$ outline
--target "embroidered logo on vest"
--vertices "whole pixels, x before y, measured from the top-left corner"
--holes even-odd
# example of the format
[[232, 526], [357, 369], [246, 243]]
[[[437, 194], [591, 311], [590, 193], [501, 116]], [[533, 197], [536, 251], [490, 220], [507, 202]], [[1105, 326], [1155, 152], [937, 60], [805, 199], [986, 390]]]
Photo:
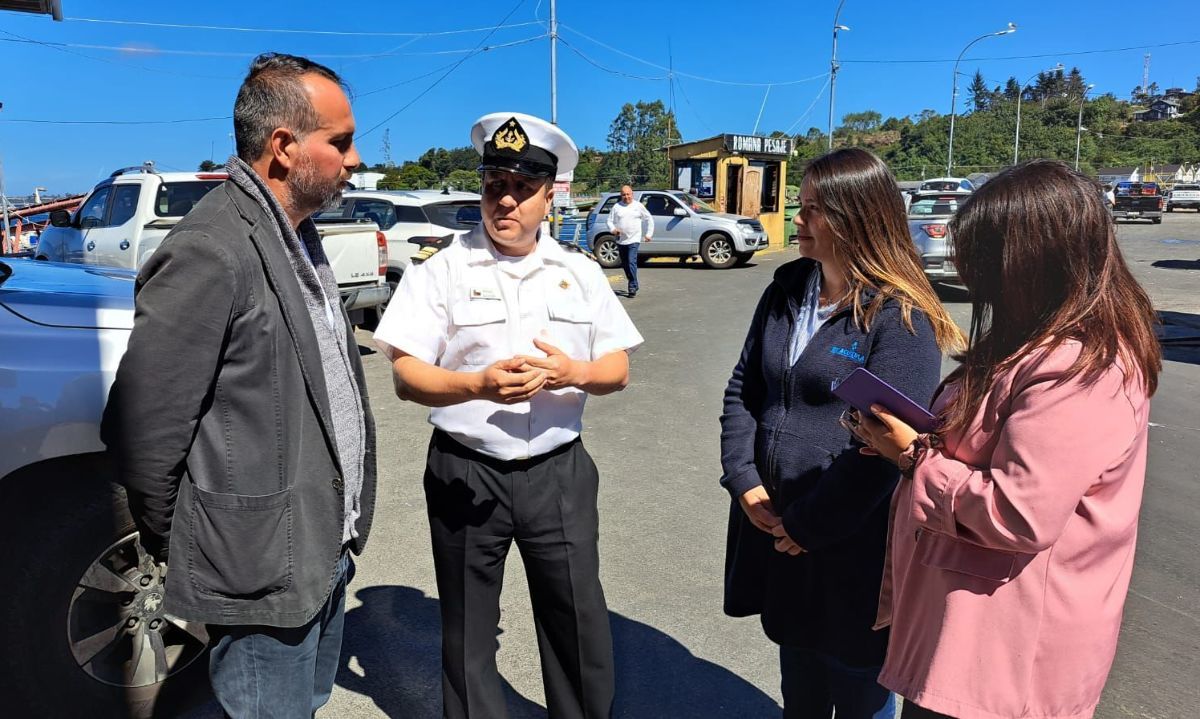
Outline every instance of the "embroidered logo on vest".
[[860, 364], [865, 364], [865, 357], [857, 351], [860, 342], [854, 341], [849, 349], [834, 346], [829, 349], [831, 353], [851, 360]]

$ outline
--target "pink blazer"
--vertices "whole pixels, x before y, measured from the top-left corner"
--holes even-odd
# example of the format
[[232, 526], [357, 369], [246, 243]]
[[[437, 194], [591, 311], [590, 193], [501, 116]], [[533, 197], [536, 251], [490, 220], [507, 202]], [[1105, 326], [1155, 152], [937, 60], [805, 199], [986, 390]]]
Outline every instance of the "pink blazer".
[[[890, 644], [879, 683], [924, 707], [961, 719], [1080, 719], [1092, 717], [1113, 660], [1131, 571], [1146, 467], [1149, 401], [1140, 379], [1127, 378], [1119, 362], [1088, 386], [1077, 378], [1061, 383], [1065, 371], [1078, 356], [1080, 345], [1072, 341], [1051, 352], [1035, 351], [997, 380], [967, 432], [947, 436], [942, 450], [933, 450], [918, 464], [912, 481], [902, 481], [893, 498], [893, 519], [877, 626], [891, 626]], [[956, 390], [952, 383], [934, 404], [940, 410]]]

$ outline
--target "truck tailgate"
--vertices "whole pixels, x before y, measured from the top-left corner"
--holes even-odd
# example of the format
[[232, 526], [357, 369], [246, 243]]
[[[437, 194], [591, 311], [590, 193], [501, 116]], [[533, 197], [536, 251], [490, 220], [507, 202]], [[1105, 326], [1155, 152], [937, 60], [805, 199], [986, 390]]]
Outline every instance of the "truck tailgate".
[[322, 239], [323, 247], [339, 286], [381, 283], [382, 279], [379, 273], [379, 247], [376, 235], [378, 228], [374, 223], [338, 223], [334, 224], [318, 223], [317, 228]]

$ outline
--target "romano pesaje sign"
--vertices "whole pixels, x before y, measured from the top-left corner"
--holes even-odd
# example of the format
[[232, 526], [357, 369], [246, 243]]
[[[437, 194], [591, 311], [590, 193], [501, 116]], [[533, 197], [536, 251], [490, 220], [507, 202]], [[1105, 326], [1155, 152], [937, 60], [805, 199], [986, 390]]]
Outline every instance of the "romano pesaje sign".
[[748, 154], [760, 154], [788, 156], [792, 151], [792, 138], [776, 138], [748, 135], [724, 134], [724, 146], [727, 151]]

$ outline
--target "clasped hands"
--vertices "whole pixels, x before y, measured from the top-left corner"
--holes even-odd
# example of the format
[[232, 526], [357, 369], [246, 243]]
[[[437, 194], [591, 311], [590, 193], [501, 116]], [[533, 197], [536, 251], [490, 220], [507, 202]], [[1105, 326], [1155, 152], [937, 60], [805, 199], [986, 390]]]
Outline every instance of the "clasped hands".
[[807, 551], [801, 547], [789, 536], [784, 528], [781, 517], [775, 512], [770, 498], [765, 488], [760, 485], [743, 493], [739, 499], [742, 508], [753, 525], [760, 530], [774, 537], [774, 546], [777, 551], [794, 556]]
[[482, 371], [482, 383], [481, 392], [487, 399], [504, 404], [514, 404], [527, 401], [543, 389], [557, 389], [581, 384], [586, 363], [572, 359], [559, 348], [535, 337], [533, 341], [534, 346], [545, 353], [547, 357], [537, 357], [522, 355], [495, 362]]

